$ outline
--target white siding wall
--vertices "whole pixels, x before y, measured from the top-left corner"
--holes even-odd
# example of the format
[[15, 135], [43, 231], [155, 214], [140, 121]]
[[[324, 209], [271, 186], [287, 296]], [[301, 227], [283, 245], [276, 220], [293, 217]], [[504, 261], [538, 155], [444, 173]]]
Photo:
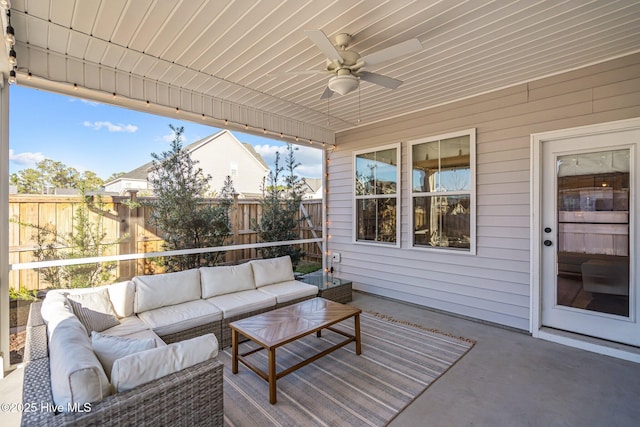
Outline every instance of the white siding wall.
[[231, 174], [230, 166], [232, 162], [237, 165], [238, 175], [232, 178], [234, 187], [237, 192], [243, 194], [261, 194], [262, 179], [266, 172], [263, 166], [245, 149], [243, 145], [226, 132], [211, 142], [196, 149], [192, 152], [192, 158], [199, 161], [198, 167], [202, 168], [204, 173], [212, 176], [211, 183], [211, 189], [220, 192], [226, 176]]
[[149, 187], [147, 181], [139, 180], [119, 180], [110, 184], [112, 185], [105, 186], [105, 191], [110, 192], [115, 192], [120, 194], [123, 190], [134, 189], [143, 190], [147, 190]]
[[[353, 280], [356, 289], [527, 330], [529, 326], [530, 262], [530, 135], [534, 133], [630, 118], [640, 116], [640, 53], [623, 58], [502, 90], [454, 103], [344, 132], [336, 135], [336, 149], [328, 155], [328, 250], [342, 253], [342, 262], [334, 265], [338, 276]], [[408, 184], [407, 140], [477, 127], [477, 256], [445, 251], [438, 253], [410, 249]], [[402, 143], [402, 245], [398, 248], [352, 244], [352, 151], [397, 142]]]

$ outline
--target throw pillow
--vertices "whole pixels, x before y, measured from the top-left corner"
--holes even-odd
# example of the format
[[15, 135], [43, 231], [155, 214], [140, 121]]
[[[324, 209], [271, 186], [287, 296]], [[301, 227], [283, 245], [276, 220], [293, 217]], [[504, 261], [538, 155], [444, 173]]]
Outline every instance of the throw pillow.
[[92, 348], [102, 365], [109, 379], [111, 379], [112, 366], [116, 360], [125, 356], [146, 350], [151, 349], [156, 347], [156, 342], [154, 338], [142, 339], [137, 339], [108, 335], [93, 331], [92, 334]]
[[85, 327], [87, 331], [87, 335], [90, 335], [92, 331], [100, 332], [117, 325], [120, 323], [109, 299], [108, 292], [105, 288], [94, 292], [81, 293], [77, 294], [68, 294], [66, 295], [74, 313]]

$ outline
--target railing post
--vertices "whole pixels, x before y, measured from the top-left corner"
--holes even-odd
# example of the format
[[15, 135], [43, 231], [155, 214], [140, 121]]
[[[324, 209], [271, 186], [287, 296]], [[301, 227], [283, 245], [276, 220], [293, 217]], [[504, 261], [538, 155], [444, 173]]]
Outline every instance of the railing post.
[[[128, 192], [130, 196], [129, 206], [127, 208], [127, 212], [125, 216], [125, 222], [124, 227], [120, 228], [126, 233], [128, 230], [129, 236], [127, 242], [126, 249], [127, 253], [132, 254], [137, 253], [137, 242], [138, 238], [137, 234], [138, 230], [137, 223], [138, 212], [139, 210], [137, 204], [137, 189], [130, 189]], [[137, 273], [137, 262], [125, 262], [125, 267], [121, 275], [128, 279], [138, 274]]]
[[[233, 244], [239, 244], [239, 214], [240, 216], [238, 198], [239, 200], [239, 193], [235, 192], [234, 191], [233, 196], [232, 221]], [[233, 251], [232, 255], [229, 257], [227, 252], [226, 260], [235, 262], [233, 264], [237, 263], [238, 257], [237, 251]]]

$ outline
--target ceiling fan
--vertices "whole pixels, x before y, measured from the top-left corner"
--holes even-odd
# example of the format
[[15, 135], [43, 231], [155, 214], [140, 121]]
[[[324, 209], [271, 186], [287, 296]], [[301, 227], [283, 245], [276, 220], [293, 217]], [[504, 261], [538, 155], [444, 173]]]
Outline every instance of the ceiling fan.
[[327, 57], [325, 70], [294, 72], [294, 74], [312, 74], [319, 73], [334, 74], [329, 80], [326, 88], [320, 99], [330, 98], [334, 92], [344, 95], [356, 89], [359, 85], [359, 79], [391, 89], [395, 89], [404, 82], [400, 80], [364, 70], [364, 68], [375, 66], [381, 63], [389, 61], [418, 52], [423, 48], [419, 40], [414, 38], [361, 57], [357, 51], [347, 49], [351, 39], [351, 35], [344, 33], [339, 34], [335, 37], [336, 43], [335, 47], [322, 30], [304, 30], [307, 36]]

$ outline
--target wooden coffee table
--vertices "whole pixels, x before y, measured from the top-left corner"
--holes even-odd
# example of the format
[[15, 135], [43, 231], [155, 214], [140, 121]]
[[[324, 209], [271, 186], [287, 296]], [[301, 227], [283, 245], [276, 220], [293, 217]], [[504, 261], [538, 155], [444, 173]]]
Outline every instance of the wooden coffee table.
[[[239, 361], [269, 383], [269, 400], [271, 404], [276, 403], [276, 380], [332, 352], [337, 349], [355, 341], [356, 354], [361, 355], [360, 324], [360, 309], [320, 298], [316, 298], [230, 323], [232, 334], [232, 373], [237, 374]], [[286, 369], [276, 373], [276, 348], [316, 332], [320, 338], [322, 329], [328, 329], [348, 338], [321, 352]], [[245, 357], [261, 350], [268, 350], [268, 373], [262, 370], [248, 361]], [[238, 353], [239, 333], [261, 346], [241, 354]], [[354, 319], [354, 336], [330, 326], [353, 317]]]

